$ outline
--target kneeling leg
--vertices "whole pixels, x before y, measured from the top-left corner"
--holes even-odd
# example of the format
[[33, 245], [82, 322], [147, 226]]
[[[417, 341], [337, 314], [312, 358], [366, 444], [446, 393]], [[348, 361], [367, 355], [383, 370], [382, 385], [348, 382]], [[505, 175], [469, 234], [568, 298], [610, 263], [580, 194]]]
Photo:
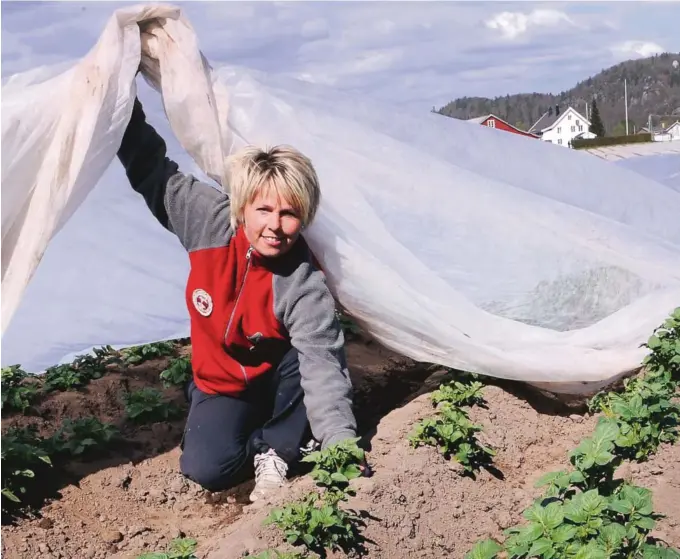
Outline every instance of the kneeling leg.
[[192, 382], [189, 388], [190, 408], [181, 447], [180, 467], [182, 474], [210, 491], [219, 491], [228, 489], [246, 480], [252, 473], [252, 460], [249, 456], [248, 448], [248, 439], [257, 424], [257, 416], [253, 404], [238, 398], [222, 395], [209, 395], [202, 392]]

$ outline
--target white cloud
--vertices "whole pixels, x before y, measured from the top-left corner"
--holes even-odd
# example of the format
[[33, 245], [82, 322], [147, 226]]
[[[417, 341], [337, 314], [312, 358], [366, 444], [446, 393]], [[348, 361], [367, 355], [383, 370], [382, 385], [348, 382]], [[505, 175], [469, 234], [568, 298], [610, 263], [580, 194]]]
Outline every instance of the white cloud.
[[648, 57], [653, 55], [662, 53], [667, 51], [663, 47], [653, 42], [633, 40], [628, 40], [611, 47], [611, 51], [616, 55], [618, 55], [623, 58], [627, 58], [633, 55], [640, 57]]
[[528, 32], [531, 27], [554, 27], [564, 23], [575, 26], [575, 22], [565, 13], [554, 9], [537, 9], [529, 13], [504, 11], [496, 14], [491, 18], [485, 21], [485, 25], [489, 28], [499, 31], [504, 38], [509, 39], [514, 39]]

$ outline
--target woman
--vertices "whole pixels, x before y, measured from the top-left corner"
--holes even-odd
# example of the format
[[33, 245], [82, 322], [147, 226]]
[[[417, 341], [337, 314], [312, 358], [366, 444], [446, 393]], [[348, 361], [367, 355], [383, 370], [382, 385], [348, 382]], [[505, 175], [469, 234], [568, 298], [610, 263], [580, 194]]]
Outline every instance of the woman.
[[118, 154], [133, 189], [140, 193], [159, 222], [177, 237], [188, 253], [191, 267], [186, 288], [186, 299], [191, 321], [193, 379], [188, 386], [189, 412], [181, 447], [180, 467], [183, 474], [211, 491], [223, 490], [243, 481], [254, 469], [256, 484], [250, 497], [253, 502], [285, 483], [289, 467], [299, 461], [302, 447], [313, 437], [323, 448], [356, 435], [356, 421], [352, 412], [351, 387], [344, 351], [343, 335], [337, 320], [333, 298], [300, 232], [313, 221], [321, 197], [317, 177], [310, 160], [294, 149], [281, 146], [265, 151], [249, 147], [235, 157], [231, 164], [230, 196], [179, 171], [176, 163], [166, 157], [166, 144], [147, 121], [141, 104], [137, 99]]

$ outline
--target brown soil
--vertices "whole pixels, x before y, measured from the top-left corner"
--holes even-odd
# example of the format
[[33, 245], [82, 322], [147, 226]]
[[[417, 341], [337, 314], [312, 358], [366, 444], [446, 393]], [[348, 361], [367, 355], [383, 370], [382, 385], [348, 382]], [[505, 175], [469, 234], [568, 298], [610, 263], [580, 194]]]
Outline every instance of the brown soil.
[[[374, 344], [356, 340], [348, 343], [348, 356], [356, 393], [357, 418], [370, 450], [369, 458], [375, 474], [357, 481], [358, 492], [351, 505], [370, 514], [364, 534], [369, 538], [369, 558], [461, 558], [480, 537], [500, 537], [503, 529], [522, 520], [521, 512], [539, 492], [532, 485], [541, 474], [567, 465], [567, 453], [592, 432], [595, 421], [580, 409], [508, 383], [493, 383], [484, 389], [489, 408], [473, 408], [473, 419], [485, 425], [484, 437], [498, 452], [494, 462], [497, 471], [484, 470], [474, 479], [461, 476], [456, 466], [428, 447], [408, 448], [407, 435], [417, 421], [433, 412], [427, 395], [442, 379], [442, 372], [397, 356]], [[56, 491], [36, 516], [2, 527], [2, 554], [6, 559], [77, 559], [84, 558], [133, 559], [145, 551], [161, 550], [173, 537], [184, 535], [198, 539], [200, 559], [231, 559], [281, 544], [282, 539], [274, 528], [262, 528], [262, 523], [272, 506], [291, 500], [313, 486], [308, 477], [297, 478], [268, 504], [250, 505], [247, 500], [252, 481], [225, 493], [209, 494], [178, 474], [179, 442], [184, 420], [139, 427], [125, 423], [121, 393], [142, 386], [160, 387], [157, 374], [168, 364], [164, 358], [125, 370], [114, 370], [79, 393], [57, 393], [39, 405], [38, 415], [3, 418], [3, 431], [11, 425], [36, 424], [44, 435], [50, 435], [64, 418], [92, 415], [119, 425], [124, 437], [106, 456], [85, 462], [73, 461], [66, 475], [52, 477], [49, 489]], [[675, 546], [680, 545], [680, 447], [667, 446], [646, 464], [625, 465], [621, 474], [654, 491], [656, 511], [668, 515], [658, 523], [657, 536]], [[170, 388], [165, 394], [184, 407], [182, 391]]]

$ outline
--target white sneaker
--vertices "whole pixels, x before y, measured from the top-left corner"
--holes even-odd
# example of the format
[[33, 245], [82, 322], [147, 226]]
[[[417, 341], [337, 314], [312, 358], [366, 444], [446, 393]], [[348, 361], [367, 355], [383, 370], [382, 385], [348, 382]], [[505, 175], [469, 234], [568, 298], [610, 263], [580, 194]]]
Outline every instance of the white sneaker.
[[272, 448], [266, 453], [257, 454], [254, 459], [255, 467], [255, 486], [250, 496], [250, 501], [253, 502], [263, 498], [274, 490], [279, 488], [286, 484], [288, 467], [285, 461], [279, 457]]

